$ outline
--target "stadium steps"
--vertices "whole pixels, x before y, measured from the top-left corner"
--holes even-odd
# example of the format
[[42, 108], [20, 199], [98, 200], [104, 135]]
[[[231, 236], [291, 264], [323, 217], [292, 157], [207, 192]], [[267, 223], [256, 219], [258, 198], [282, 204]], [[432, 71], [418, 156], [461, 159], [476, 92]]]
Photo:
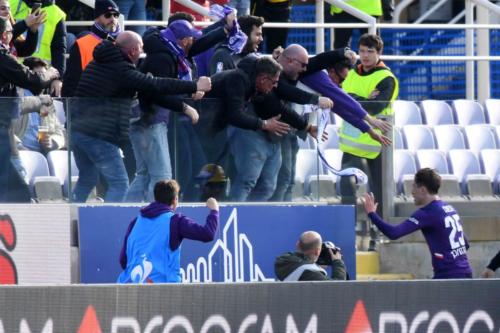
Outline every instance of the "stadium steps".
[[380, 257], [378, 252], [370, 251], [356, 251], [356, 270], [357, 280], [405, 280], [414, 279], [414, 275], [406, 273], [397, 274], [393, 273], [387, 274], [380, 274]]

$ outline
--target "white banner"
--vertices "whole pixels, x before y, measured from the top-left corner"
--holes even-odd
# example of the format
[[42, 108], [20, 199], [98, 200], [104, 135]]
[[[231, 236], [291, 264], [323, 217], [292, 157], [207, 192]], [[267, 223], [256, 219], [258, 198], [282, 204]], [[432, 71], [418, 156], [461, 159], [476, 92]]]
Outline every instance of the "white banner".
[[41, 284], [70, 283], [70, 210], [69, 205], [44, 204], [24, 205], [0, 205], [0, 284]]

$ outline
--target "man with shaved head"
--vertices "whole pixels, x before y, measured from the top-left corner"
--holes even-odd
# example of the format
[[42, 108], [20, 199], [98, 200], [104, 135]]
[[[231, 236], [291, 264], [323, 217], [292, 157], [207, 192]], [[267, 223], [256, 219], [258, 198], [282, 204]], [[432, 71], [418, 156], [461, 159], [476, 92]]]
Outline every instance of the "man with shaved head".
[[346, 271], [340, 251], [335, 252], [331, 249], [328, 249], [332, 260], [332, 277], [328, 277], [326, 271], [321, 267], [316, 264], [322, 249], [322, 238], [320, 234], [314, 231], [307, 231], [302, 233], [296, 245], [296, 252], [288, 252], [278, 257], [275, 262], [275, 273], [278, 279], [282, 281], [313, 281], [336, 280], [346, 280]]
[[143, 49], [142, 38], [137, 34], [130, 31], [125, 31], [118, 35], [115, 44], [109, 41], [102, 41], [95, 49], [93, 54], [94, 60], [86, 67], [78, 84], [75, 96], [80, 98], [71, 100], [69, 109], [71, 120], [71, 146], [79, 172], [79, 178], [73, 193], [73, 200], [77, 202], [84, 202], [96, 184], [99, 173], [104, 176], [108, 184], [108, 189], [104, 201], [119, 202], [124, 200], [128, 188], [128, 178], [119, 148], [129, 143], [129, 123], [131, 116], [133, 101], [138, 91], [151, 91], [161, 94], [178, 94], [187, 93], [191, 94], [197, 91], [209, 91], [211, 87], [210, 78], [202, 77], [196, 82], [167, 78], [161, 78], [145, 74], [135, 68]]

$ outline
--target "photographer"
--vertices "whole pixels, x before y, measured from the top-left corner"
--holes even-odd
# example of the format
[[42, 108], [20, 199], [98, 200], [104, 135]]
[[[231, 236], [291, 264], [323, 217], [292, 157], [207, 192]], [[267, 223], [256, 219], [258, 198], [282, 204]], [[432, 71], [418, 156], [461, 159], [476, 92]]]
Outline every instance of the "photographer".
[[[301, 236], [296, 246], [297, 252], [288, 252], [276, 258], [275, 265], [275, 274], [280, 281], [313, 281], [336, 280], [346, 280], [346, 269], [339, 249], [330, 242], [323, 243], [320, 235], [314, 231], [306, 231]], [[332, 277], [328, 277], [326, 271], [318, 265], [328, 265], [332, 267]]]

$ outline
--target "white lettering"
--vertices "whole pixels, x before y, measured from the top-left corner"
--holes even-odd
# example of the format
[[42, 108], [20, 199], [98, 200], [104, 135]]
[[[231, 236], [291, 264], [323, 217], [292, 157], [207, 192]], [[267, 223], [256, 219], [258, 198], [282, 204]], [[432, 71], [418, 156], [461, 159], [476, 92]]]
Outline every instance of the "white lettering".
[[228, 322], [227, 321], [223, 316], [219, 315], [212, 315], [205, 321], [200, 331], [200, 333], [207, 333], [211, 327], [220, 327], [223, 329], [224, 333], [231, 333], [231, 329]]
[[250, 314], [243, 320], [239, 328], [238, 333], [245, 333], [249, 326], [254, 325], [257, 323], [258, 317], [256, 314]]
[[465, 247], [461, 247], [457, 249], [451, 251], [451, 253], [454, 259], [457, 257], [461, 255], [465, 255], [467, 252]]
[[163, 331], [163, 333], [170, 333], [173, 328], [178, 326], [184, 328], [187, 333], [194, 333], [194, 331], [190, 322], [186, 317], [179, 315], [172, 317], [167, 323]]
[[445, 213], [450, 213], [455, 212], [454, 208], [450, 205], [445, 205], [447, 206], [443, 206], [442, 208]]
[[[20, 327], [19, 332], [22, 333], [31, 333], [31, 330], [26, 320], [26, 319], [23, 318], [20, 323]], [[49, 318], [46, 322], [41, 332], [42, 333], [52, 333], [53, 331], [53, 323], [51, 318]]]
[[266, 315], [264, 319], [264, 322], [261, 331], [261, 333], [273, 333], [273, 328], [270, 316], [268, 315]]
[[427, 333], [432, 333], [436, 331], [436, 328], [440, 322], [447, 322], [450, 326], [452, 330], [453, 333], [459, 333], [459, 329], [457, 321], [451, 313], [447, 311], [440, 311], [433, 317], [429, 324], [428, 328]]
[[413, 333], [417, 332], [417, 330], [420, 324], [429, 320], [429, 312], [427, 311], [423, 311], [419, 313], [418, 313], [413, 320], [410, 326], [410, 328], [409, 333]]
[[488, 328], [489, 332], [493, 332], [494, 326], [493, 320], [492, 319], [487, 312], [480, 310], [475, 310], [469, 317], [466, 322], [464, 326], [463, 333], [469, 333], [473, 325], [477, 322], [484, 322]]
[[134, 333], [141, 333], [140, 326], [138, 322], [135, 318], [131, 317], [116, 317], [112, 319], [111, 326], [111, 332], [113, 333], [117, 333], [119, 330], [119, 328], [128, 328], [132, 329]]
[[159, 316], [155, 316], [149, 321], [144, 330], [144, 333], [151, 333], [154, 329], [156, 327], [161, 327], [161, 326], [163, 323], [163, 317], [158, 315]]
[[[406, 319], [402, 313], [398, 312], [384, 312], [380, 314], [379, 321], [379, 333], [385, 333], [385, 328], [386, 324], [391, 323], [399, 324], [400, 328], [401, 328], [400, 332], [404, 333], [408, 332], [407, 322]], [[392, 329], [391, 332], [393, 331]]]
[[[286, 332], [289, 333], [299, 333], [299, 331], [295, 323], [293, 316], [290, 313], [287, 317], [286, 322]], [[304, 331], [304, 333], [316, 333], [317, 331], [317, 318], [316, 314], [313, 314], [306, 327]]]

